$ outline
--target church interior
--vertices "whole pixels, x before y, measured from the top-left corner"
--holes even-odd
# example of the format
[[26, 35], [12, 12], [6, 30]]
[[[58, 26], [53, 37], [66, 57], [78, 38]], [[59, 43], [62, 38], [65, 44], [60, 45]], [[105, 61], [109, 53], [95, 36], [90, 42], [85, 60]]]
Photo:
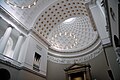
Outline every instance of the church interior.
[[120, 0], [0, 0], [0, 80], [120, 80]]

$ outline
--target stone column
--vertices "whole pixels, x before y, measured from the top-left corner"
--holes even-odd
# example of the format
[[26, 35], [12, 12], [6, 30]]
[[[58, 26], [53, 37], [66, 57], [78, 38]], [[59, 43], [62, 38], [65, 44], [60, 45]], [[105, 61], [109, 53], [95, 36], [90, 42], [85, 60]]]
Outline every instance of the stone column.
[[19, 36], [14, 50], [13, 59], [18, 60], [19, 54], [21, 47], [23, 39], [23, 35], [21, 33], [20, 36]]
[[86, 72], [84, 72], [84, 80], [88, 80], [86, 78]]
[[12, 27], [8, 27], [5, 32], [0, 43], [0, 53], [3, 54], [4, 50], [9, 39], [10, 35], [12, 31]]

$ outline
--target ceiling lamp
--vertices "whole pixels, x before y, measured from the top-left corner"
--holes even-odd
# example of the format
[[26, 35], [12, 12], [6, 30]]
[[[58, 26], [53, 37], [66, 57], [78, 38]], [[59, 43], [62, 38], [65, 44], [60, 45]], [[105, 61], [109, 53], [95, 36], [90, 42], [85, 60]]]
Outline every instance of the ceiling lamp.
[[[5, 2], [6, 3], [11, 6], [16, 7], [21, 9], [30, 8], [36, 5], [38, 0], [34, 0], [30, 2], [32, 3], [25, 5], [18, 5], [15, 1], [11, 0], [4, 0]], [[26, 1], [26, 3], [27, 3], [27, 2]]]
[[[59, 50], [64, 50], [71, 49], [77, 46], [77, 42], [78, 44], [79, 40], [76, 35], [75, 37], [75, 34], [70, 32], [68, 32], [60, 33], [62, 32], [58, 33], [57, 33], [53, 36], [52, 36], [50, 41], [52, 44], [51, 48]], [[61, 40], [58, 40], [59, 39]]]

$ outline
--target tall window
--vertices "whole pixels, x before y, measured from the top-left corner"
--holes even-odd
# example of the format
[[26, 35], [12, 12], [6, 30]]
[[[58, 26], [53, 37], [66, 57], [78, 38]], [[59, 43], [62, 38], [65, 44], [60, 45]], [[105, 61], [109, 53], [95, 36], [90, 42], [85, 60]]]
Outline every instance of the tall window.
[[41, 55], [36, 52], [35, 52], [33, 65], [33, 69], [37, 71], [39, 71], [40, 63], [40, 61]]

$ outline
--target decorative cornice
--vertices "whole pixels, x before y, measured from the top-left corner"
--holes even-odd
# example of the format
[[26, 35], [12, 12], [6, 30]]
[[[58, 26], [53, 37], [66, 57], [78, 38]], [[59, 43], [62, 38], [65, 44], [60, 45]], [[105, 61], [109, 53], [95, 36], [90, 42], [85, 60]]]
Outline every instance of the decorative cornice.
[[[28, 30], [21, 22], [16, 19], [15, 18], [15, 17], [10, 14], [7, 10], [0, 5], [0, 17], [8, 23], [11, 27], [17, 27], [17, 30], [19, 29], [23, 35], [24, 33], [25, 37], [28, 33]], [[15, 29], [16, 29], [16, 28], [15, 28]]]
[[75, 57], [71, 58], [64, 58], [56, 57], [52, 55], [48, 55], [48, 60], [56, 63], [64, 64], [68, 64], [79, 63], [87, 61], [92, 59], [99, 55], [103, 50], [102, 44], [101, 44], [96, 48], [98, 49], [94, 49], [91, 53], [90, 51], [89, 53], [82, 56]]

